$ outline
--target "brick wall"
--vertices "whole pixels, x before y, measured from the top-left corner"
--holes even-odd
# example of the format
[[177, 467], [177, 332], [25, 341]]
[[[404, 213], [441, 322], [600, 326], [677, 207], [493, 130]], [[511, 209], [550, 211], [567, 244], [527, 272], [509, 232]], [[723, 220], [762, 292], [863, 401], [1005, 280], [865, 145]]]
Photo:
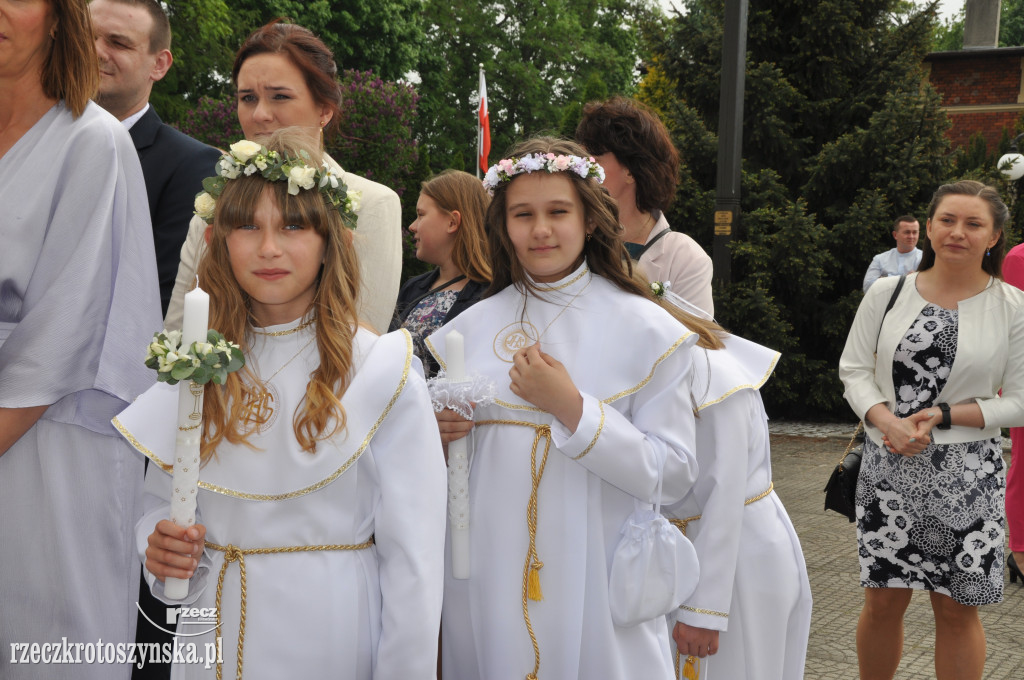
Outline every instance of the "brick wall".
[[1024, 109], [1024, 92], [1022, 88], [1022, 61], [1024, 57], [1024, 48], [1014, 47], [951, 52], [934, 53], [927, 56], [925, 62], [929, 81], [942, 97], [942, 104], [952, 123], [948, 135], [955, 146], [964, 146], [973, 134], [981, 132], [991, 152], [995, 150], [1005, 127], [1012, 132]]

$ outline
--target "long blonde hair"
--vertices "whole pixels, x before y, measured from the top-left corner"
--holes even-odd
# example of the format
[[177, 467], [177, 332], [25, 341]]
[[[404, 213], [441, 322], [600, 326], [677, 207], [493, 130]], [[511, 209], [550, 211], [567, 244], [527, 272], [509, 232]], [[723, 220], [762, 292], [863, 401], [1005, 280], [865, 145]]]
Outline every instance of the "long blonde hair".
[[453, 242], [451, 257], [455, 267], [469, 279], [481, 283], [489, 283], [491, 279], [487, 238], [484, 227], [484, 219], [490, 199], [481, 182], [471, 174], [457, 170], [446, 170], [421, 183], [421, 194], [431, 198], [441, 210], [449, 214], [456, 210], [460, 213], [461, 221]]
[[[358, 266], [352, 246], [352, 233], [344, 227], [339, 214], [315, 188], [289, 196], [286, 181], [270, 182], [257, 175], [229, 180], [217, 202], [208, 248], [198, 267], [199, 279], [211, 297], [210, 327], [219, 330], [228, 340], [238, 343], [248, 356], [254, 322], [249, 296], [239, 285], [231, 268], [226, 243], [227, 235], [239, 225], [251, 223], [257, 203], [265, 191], [270, 191], [286, 222], [314, 229], [324, 240], [325, 254], [312, 303], [305, 314], [314, 318], [320, 366], [311, 374], [304, 399], [293, 416], [293, 431], [302, 449], [314, 454], [317, 442], [330, 437], [345, 428], [346, 416], [340, 398], [347, 389], [352, 361], [352, 347], [358, 321], [356, 302], [359, 285]], [[249, 436], [266, 421], [246, 415], [248, 405], [263, 391], [262, 381], [248, 366], [229, 375], [224, 386], [207, 385], [205, 396], [201, 457], [205, 464], [222, 440], [250, 445]], [[268, 148], [295, 157], [302, 151], [309, 154], [308, 164], [319, 165], [322, 161], [318, 142], [306, 133], [284, 127], [263, 142]]]

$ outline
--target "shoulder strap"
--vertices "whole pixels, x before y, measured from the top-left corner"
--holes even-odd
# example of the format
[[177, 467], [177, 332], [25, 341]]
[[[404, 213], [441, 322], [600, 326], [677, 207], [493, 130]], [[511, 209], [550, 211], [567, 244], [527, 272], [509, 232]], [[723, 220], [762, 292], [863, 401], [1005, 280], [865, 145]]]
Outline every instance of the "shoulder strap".
[[641, 244], [626, 242], [624, 243], [630, 256], [633, 261], [638, 261], [643, 254], [661, 238], [671, 231], [671, 229], [667, 227], [659, 232], [645, 244]]
[[877, 347], [880, 336], [882, 324], [884, 323], [884, 318], [893, 307], [900, 293], [906, 278], [906, 274], [901, 275], [897, 284], [888, 302], [879, 325], [879, 329], [876, 338], [876, 354], [877, 352]]

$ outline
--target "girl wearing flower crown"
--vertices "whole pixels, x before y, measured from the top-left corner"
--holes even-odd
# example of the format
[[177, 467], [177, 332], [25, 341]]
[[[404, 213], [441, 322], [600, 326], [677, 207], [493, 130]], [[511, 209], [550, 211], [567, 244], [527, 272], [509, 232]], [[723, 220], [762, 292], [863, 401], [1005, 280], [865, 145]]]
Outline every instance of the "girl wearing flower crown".
[[[174, 604], [217, 613], [219, 628], [187, 640], [202, 643], [223, 639], [223, 667], [217, 663], [216, 676], [242, 677], [242, 668], [257, 669], [260, 677], [429, 678], [435, 669], [444, 534], [445, 476], [434, 418], [408, 333], [402, 331], [379, 337], [359, 326], [356, 311], [358, 270], [351, 245], [351, 196], [320, 158], [316, 143], [287, 128], [272, 135], [266, 146], [240, 141], [220, 163], [218, 175], [197, 207], [216, 203], [208, 233], [209, 251], [199, 265], [199, 280], [212, 296], [210, 325], [244, 348], [246, 368], [229, 375], [223, 387], [208, 385], [204, 398], [201, 483], [195, 526], [184, 529], [167, 520], [171, 478], [165, 471], [174, 445], [145, 430], [129, 433], [154, 462], [147, 477], [148, 511], [136, 529], [151, 589], [162, 600], [165, 577], [190, 578], [188, 598]], [[215, 669], [182, 663], [174, 667], [175, 678], [209, 677]], [[148, 419], [161, 423], [174, 413], [174, 390], [167, 411]], [[179, 632], [200, 633], [205, 627], [179, 621]]]
[[576, 143], [543, 137], [525, 142], [489, 171], [484, 183], [493, 193], [487, 220], [493, 278], [487, 297], [427, 339], [429, 348], [444, 368], [446, 335], [455, 329], [465, 336], [465, 371], [492, 378], [498, 391], [494, 403], [477, 407], [470, 422], [447, 410], [438, 418], [444, 442], [474, 433], [469, 489], [470, 577], [465, 581], [446, 575], [441, 668], [446, 679], [598, 678], [603, 677], [672, 678], [666, 621], [662, 615], [626, 628], [613, 624], [609, 591], [610, 562], [624, 523], [638, 505], [654, 503], [661, 477], [665, 502], [677, 502], [695, 481], [694, 422], [687, 378], [696, 337], [651, 300], [649, 288], [631, 276], [622, 245], [614, 200], [600, 187], [602, 170]]

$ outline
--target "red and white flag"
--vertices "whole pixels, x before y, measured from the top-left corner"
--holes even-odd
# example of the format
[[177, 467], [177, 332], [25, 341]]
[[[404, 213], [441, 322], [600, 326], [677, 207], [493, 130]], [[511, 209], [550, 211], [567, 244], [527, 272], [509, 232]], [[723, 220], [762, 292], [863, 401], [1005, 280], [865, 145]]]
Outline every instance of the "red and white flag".
[[490, 139], [490, 130], [485, 77], [482, 64], [481, 63], [479, 74], [479, 95], [480, 101], [479, 110], [478, 133], [478, 164], [480, 173], [486, 173], [489, 167], [488, 159], [491, 144]]

